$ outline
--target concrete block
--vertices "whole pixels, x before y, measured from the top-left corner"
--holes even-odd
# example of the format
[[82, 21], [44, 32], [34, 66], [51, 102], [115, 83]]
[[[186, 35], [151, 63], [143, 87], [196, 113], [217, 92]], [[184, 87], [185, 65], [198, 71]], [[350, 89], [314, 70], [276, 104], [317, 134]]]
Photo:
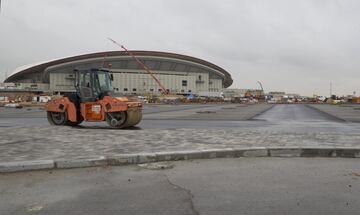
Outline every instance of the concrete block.
[[237, 149], [233, 150], [235, 151], [235, 156], [233, 157], [267, 157], [268, 155], [268, 150], [266, 148], [262, 147], [256, 147], [258, 148], [253, 148]]
[[176, 153], [177, 152], [157, 152], [155, 153], [156, 157], [156, 161], [158, 162], [165, 161], [169, 161], [173, 160], [173, 158]]
[[300, 157], [302, 152], [302, 150], [298, 148], [296, 149], [297, 148], [292, 149], [286, 148], [283, 149], [279, 148], [277, 149], [269, 149], [269, 153], [271, 157]]
[[87, 159], [68, 160], [63, 160], [55, 161], [55, 167], [59, 169], [78, 168], [89, 167], [104, 166], [108, 165], [107, 159], [106, 158], [102, 156], [103, 157]]
[[301, 150], [301, 157], [335, 157], [336, 155], [336, 153], [335, 149], [327, 148], [310, 148], [306, 149], [306, 148]]
[[354, 149], [356, 148], [350, 149], [351, 148], [346, 148], [340, 149], [338, 148], [334, 151], [336, 151], [336, 157], [354, 158], [359, 158], [360, 156], [360, 149]]
[[186, 160], [199, 159], [203, 159], [210, 158], [210, 154], [213, 152], [209, 152], [203, 151], [205, 152], [195, 150], [193, 151], [184, 151], [180, 153], [184, 156], [185, 161]]
[[119, 166], [133, 164], [137, 164], [139, 159], [137, 154], [127, 154], [123, 155], [119, 155], [110, 157], [109, 156], [107, 160], [109, 165], [115, 166]]
[[53, 169], [54, 167], [54, 161], [52, 160], [38, 160], [36, 161], [26, 161], [12, 162], [8, 162], [0, 163], [0, 171], [1, 173], [10, 172], [27, 171], [34, 170], [40, 170]]
[[169, 158], [168, 160], [176, 161], [179, 160], [199, 159], [208, 158], [210, 153], [211, 152], [204, 152], [197, 150], [190, 150], [188, 151], [184, 151], [168, 152], [170, 153], [166, 155], [164, 154], [158, 154], [159, 159], [161, 158], [160, 156], [164, 157]]
[[356, 158], [360, 158], [360, 150], [356, 150], [355, 154], [354, 152], [354, 157]]
[[206, 159], [217, 158], [234, 157], [235, 153], [233, 149], [226, 148], [228, 149], [213, 149], [197, 150], [187, 151], [167, 152], [162, 152], [156, 153], [157, 161], [174, 161], [178, 160], [199, 159]]
[[235, 153], [234, 149], [228, 148], [224, 149], [219, 149], [212, 152], [212, 154], [210, 154], [210, 158], [231, 158], [235, 157]]
[[157, 154], [157, 157], [158, 161], [172, 161], [185, 160], [185, 158], [186, 152], [169, 152], [167, 153], [161, 154]]
[[156, 162], [156, 154], [154, 153], [140, 153], [139, 155], [138, 153], [138, 158], [137, 163], [139, 164], [143, 163]]
[[156, 154], [154, 153], [140, 153], [138, 154], [127, 154], [110, 157], [109, 156], [107, 160], [109, 165], [117, 166], [133, 164], [139, 164], [143, 163], [156, 162], [157, 160]]
[[178, 151], [174, 152], [170, 152], [156, 153], [157, 159], [159, 161], [172, 161], [185, 160], [185, 157], [188, 152], [189, 151]]
[[206, 149], [204, 150], [200, 150], [202, 154], [202, 157], [205, 158], [210, 158], [208, 159], [216, 158], [217, 156], [217, 154], [218, 150]]

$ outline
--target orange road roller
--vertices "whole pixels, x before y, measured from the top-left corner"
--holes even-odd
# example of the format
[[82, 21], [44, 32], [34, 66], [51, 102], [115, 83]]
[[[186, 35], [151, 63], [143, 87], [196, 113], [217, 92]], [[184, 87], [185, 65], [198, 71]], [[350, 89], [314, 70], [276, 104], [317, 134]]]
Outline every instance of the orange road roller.
[[142, 120], [142, 103], [129, 101], [128, 97], [122, 97], [118, 98], [114, 97], [113, 86], [112, 88], [113, 75], [108, 70], [102, 69], [91, 69], [89, 70], [74, 70], [75, 78], [75, 85], [76, 92], [66, 94], [62, 97], [50, 100], [46, 105], [47, 117], [50, 124], [55, 125], [61, 125], [76, 126], [85, 120], [91, 122], [106, 121], [108, 125], [114, 128], [128, 128], [136, 125]]

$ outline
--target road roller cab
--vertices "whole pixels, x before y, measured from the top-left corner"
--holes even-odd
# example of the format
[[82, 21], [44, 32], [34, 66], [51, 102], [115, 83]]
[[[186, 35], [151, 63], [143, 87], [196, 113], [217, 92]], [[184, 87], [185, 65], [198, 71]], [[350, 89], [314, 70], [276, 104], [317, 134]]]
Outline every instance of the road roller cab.
[[75, 78], [75, 85], [76, 92], [66, 94], [60, 98], [53, 99], [46, 104], [46, 106], [48, 121], [53, 125], [67, 125], [74, 126], [79, 124], [84, 121], [106, 121], [111, 127], [120, 128], [124, 128], [133, 126], [139, 123], [142, 118], [142, 102], [130, 102], [127, 97], [114, 98], [112, 84], [113, 76], [107, 70], [101, 69], [92, 69], [90, 70], [74, 70]]

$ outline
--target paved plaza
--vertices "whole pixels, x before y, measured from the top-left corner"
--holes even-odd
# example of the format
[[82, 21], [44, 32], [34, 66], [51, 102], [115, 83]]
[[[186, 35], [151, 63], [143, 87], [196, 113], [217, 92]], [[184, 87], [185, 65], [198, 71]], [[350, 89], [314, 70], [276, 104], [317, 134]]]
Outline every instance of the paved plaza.
[[[79, 159], [96, 158], [100, 156], [113, 156], [125, 154], [214, 149], [260, 147], [347, 147], [360, 148], [360, 124], [344, 122], [337, 118], [303, 105], [274, 105], [260, 104], [258, 105], [232, 105], [178, 106], [174, 107], [168, 106], [144, 107], [144, 119], [138, 127], [125, 130], [109, 129], [105, 123], [85, 123], [78, 127], [57, 127], [48, 125], [46, 119], [42, 116], [43, 112], [23, 109], [20, 113], [25, 112], [28, 120], [34, 120], [34, 125], [25, 120], [22, 126], [18, 123], [26, 118], [21, 118], [21, 114], [14, 114], [0, 119], [1, 128], [0, 133], [0, 162], [39, 160]], [[164, 117], [160, 119], [150, 119], [156, 114]], [[240, 120], [240, 116], [245, 116]]]

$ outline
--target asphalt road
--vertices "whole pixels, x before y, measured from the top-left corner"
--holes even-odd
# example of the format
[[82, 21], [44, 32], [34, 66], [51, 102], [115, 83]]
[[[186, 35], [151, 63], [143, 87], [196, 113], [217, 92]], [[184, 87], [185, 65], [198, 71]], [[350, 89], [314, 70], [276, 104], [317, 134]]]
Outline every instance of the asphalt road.
[[359, 214], [360, 206], [360, 169], [357, 159], [301, 158], [239, 158], [237, 159], [222, 159], [187, 161], [167, 163], [173, 169], [157, 170], [151, 170], [136, 166], [96, 168], [5, 174], [0, 175], [0, 210], [2, 215], [43, 214], [66, 214], [70, 215], [93, 214], [152, 214], [157, 215], [204, 214], [208, 215], [229, 214], [296, 214], [318, 215]]
[[[239, 107], [239, 104], [190, 104], [188, 105], [145, 105], [143, 111], [143, 119], [135, 129], [151, 129], [161, 128], [165, 129], [186, 128], [220, 128], [224, 127], [253, 126], [254, 122], [243, 122], [246, 120], [271, 107], [271, 105], [264, 104], [249, 106]], [[0, 108], [0, 127], [29, 126], [43, 126], [49, 124], [46, 118], [46, 114], [44, 110], [39, 108], [26, 108], [20, 109], [4, 108]], [[90, 128], [108, 129], [109, 128], [105, 122], [94, 123], [84, 122], [79, 127]]]
[[347, 123], [333, 116], [301, 104], [302, 105], [292, 104], [291, 105], [285, 104], [277, 105], [268, 111], [252, 119], [254, 120], [263, 121], [264, 124], [260, 123], [259, 122], [259, 126], [261, 126], [267, 131], [271, 130], [272, 131], [293, 132], [304, 133], [327, 132], [338, 132], [343, 134], [360, 132], [360, 124], [354, 123]]
[[340, 121], [336, 118], [331, 116], [310, 108], [305, 105], [301, 104], [283, 104], [279, 105], [276, 105], [275, 108], [274, 108], [267, 112], [257, 117], [256, 119], [261, 120], [263, 120], [275, 122], [304, 122], [308, 123], [315, 122], [338, 122]]
[[[250, 108], [242, 110], [238, 108], [237, 112], [230, 108], [237, 107], [233, 105], [174, 105], [156, 106], [145, 106], [143, 112], [145, 117], [135, 129], [153, 129], [157, 128], [164, 129], [191, 128], [201, 128], [205, 129], [210, 128], [247, 128], [251, 127], [262, 128], [266, 130], [282, 131], [315, 132], [332, 131], [353, 132], [359, 131], [359, 124], [351, 123], [345, 123], [332, 116], [310, 108], [305, 105], [276, 105], [272, 108], [264, 113], [250, 120], [242, 120], [238, 116], [244, 112], [249, 111]], [[0, 111], [0, 127], [27, 126], [48, 125], [44, 111], [37, 108], [25, 109], [6, 109], [2, 108]], [[85, 122], [81, 124], [84, 128], [107, 129], [106, 123], [89, 123]], [[195, 114], [196, 112], [205, 111], [218, 111], [219, 116], [214, 118], [215, 114]]]

